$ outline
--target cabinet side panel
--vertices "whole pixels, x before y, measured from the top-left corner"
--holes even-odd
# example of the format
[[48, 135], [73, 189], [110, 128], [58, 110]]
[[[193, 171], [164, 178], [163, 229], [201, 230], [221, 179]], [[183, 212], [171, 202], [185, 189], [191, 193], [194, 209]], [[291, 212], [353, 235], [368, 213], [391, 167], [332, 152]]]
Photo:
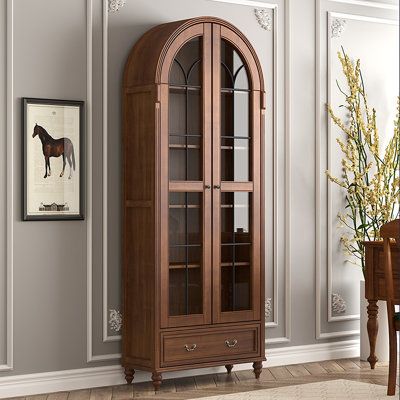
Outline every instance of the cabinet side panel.
[[154, 173], [155, 169], [154, 160], [154, 110], [153, 93], [150, 91], [126, 94], [124, 110], [125, 128], [125, 138], [124, 147], [126, 168], [125, 171], [125, 200], [142, 200], [146, 201], [153, 200], [154, 196]]
[[153, 367], [155, 360], [155, 233], [155, 210], [154, 206], [155, 190], [155, 154], [154, 139], [155, 135], [154, 106], [154, 91], [145, 91], [126, 94], [124, 101], [124, 207], [124, 307], [123, 340], [123, 365], [133, 367]]

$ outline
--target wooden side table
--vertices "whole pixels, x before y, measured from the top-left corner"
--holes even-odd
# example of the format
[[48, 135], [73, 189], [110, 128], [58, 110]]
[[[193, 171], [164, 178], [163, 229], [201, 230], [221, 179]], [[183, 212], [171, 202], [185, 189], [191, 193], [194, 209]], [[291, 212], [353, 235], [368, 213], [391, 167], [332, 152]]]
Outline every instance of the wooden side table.
[[[368, 359], [371, 369], [375, 369], [375, 365], [378, 360], [375, 354], [375, 349], [379, 326], [377, 318], [379, 310], [377, 300], [386, 300], [386, 288], [384, 272], [384, 262], [383, 241], [372, 241], [370, 242], [362, 242], [365, 246], [365, 296], [368, 302], [367, 310], [368, 316], [368, 321], [367, 325], [370, 347], [370, 355]], [[394, 275], [395, 295], [397, 295], [396, 300], [400, 301], [400, 246], [393, 243], [391, 248], [392, 252], [392, 263]]]

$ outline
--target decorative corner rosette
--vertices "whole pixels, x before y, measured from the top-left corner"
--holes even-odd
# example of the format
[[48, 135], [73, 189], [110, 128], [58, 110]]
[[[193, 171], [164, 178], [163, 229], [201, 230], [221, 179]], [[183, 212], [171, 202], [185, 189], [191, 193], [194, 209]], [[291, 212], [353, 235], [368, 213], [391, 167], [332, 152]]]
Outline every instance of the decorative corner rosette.
[[266, 9], [254, 9], [254, 13], [258, 22], [262, 29], [269, 31], [273, 30], [272, 29], [272, 18], [270, 12]]
[[126, 0], [108, 0], [108, 11], [110, 12], [114, 12], [118, 11], [126, 4]]
[[120, 311], [115, 309], [110, 309], [109, 312], [109, 321], [110, 329], [115, 332], [120, 332], [120, 331], [122, 327], [122, 315]]

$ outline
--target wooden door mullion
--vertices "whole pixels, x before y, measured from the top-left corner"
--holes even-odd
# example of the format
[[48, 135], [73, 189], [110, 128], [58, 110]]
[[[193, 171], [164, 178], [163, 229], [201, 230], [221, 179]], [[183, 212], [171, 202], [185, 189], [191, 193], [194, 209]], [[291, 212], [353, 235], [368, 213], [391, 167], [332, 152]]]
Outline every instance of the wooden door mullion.
[[203, 107], [203, 292], [203, 311], [205, 324], [210, 324], [212, 319], [212, 286], [212, 192], [211, 188], [212, 184], [212, 101], [211, 97], [212, 81], [212, 23], [204, 23], [203, 50], [203, 93], [202, 97]]
[[212, 136], [213, 168], [212, 191], [213, 213], [212, 248], [213, 260], [212, 264], [213, 288], [213, 322], [216, 323], [220, 322], [221, 299], [221, 270], [220, 266], [221, 254], [221, 220], [220, 212], [221, 192], [219, 188], [221, 185], [220, 156], [220, 134], [221, 112], [221, 101], [220, 96], [221, 78], [220, 67], [221, 29], [220, 25], [213, 24], [212, 47]]

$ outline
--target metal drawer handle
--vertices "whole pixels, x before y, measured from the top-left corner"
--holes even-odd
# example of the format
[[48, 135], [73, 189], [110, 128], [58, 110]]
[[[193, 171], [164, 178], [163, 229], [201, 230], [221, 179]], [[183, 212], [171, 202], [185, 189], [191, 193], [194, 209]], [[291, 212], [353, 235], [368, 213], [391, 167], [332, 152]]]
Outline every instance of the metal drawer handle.
[[230, 348], [231, 348], [235, 347], [238, 341], [235, 339], [231, 341], [227, 340], [225, 340], [225, 345]]
[[190, 348], [186, 343], [185, 346], [184, 345], [186, 351], [191, 352], [195, 350], [197, 346], [196, 344], [193, 344]]

